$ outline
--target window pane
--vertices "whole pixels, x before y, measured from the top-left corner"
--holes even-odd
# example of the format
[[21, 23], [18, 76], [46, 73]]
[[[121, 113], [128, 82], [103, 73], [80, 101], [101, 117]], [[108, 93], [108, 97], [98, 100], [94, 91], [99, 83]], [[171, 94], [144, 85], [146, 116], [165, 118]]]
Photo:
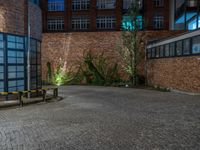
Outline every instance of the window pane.
[[156, 58], [160, 57], [159, 56], [160, 51], [159, 53], [159, 47], [156, 47]]
[[3, 41], [0, 41], [0, 48], [3, 48], [4, 46], [4, 45]]
[[170, 56], [175, 56], [175, 43], [171, 43], [170, 46]]
[[8, 84], [9, 87], [13, 87], [16, 86], [16, 81], [15, 80], [13, 81], [9, 81]]
[[182, 43], [183, 45], [182, 41], [178, 41], [176, 44], [176, 55], [178, 56], [182, 55], [183, 47]]
[[183, 54], [185, 55], [190, 54], [190, 39], [188, 39], [184, 40], [184, 41], [183, 45], [184, 43], [183, 48]]
[[165, 56], [168, 57], [170, 56], [169, 45], [168, 43], [166, 46], [165, 44]]
[[156, 50], [155, 48], [152, 48], [152, 58], [155, 58], [156, 52], [155, 54]]
[[197, 54], [200, 53], [200, 36], [196, 37], [193, 38], [192, 52], [193, 54]]
[[160, 46], [160, 57], [164, 57], [164, 46]]

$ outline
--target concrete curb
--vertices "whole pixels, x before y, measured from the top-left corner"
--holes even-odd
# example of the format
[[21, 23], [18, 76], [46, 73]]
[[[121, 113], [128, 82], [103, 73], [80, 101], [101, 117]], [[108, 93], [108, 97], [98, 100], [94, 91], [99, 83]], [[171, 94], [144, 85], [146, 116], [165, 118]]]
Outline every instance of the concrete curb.
[[[40, 98], [27, 99], [23, 99], [24, 106], [25, 105], [33, 104], [37, 103], [46, 102], [51, 102], [58, 101], [62, 100], [62, 97], [57, 97], [47, 96], [45, 101], [43, 101], [43, 100], [40, 96]], [[13, 100], [11, 101], [0, 101], [0, 109], [3, 108], [7, 108], [11, 107], [20, 106], [20, 101], [18, 100]]]

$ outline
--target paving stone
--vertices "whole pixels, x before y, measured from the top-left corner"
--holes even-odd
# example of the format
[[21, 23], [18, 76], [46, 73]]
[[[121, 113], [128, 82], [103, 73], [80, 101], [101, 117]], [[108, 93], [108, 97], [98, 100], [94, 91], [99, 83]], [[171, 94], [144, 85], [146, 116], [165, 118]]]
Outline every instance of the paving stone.
[[87, 150], [129, 150], [136, 149], [140, 150], [153, 149], [199, 149], [200, 145], [200, 97], [173, 93], [169, 93], [138, 89], [100, 87], [76, 86], [66, 86], [59, 89], [60, 95], [64, 97], [63, 101], [49, 103], [35, 104], [20, 108], [0, 110], [0, 150]]

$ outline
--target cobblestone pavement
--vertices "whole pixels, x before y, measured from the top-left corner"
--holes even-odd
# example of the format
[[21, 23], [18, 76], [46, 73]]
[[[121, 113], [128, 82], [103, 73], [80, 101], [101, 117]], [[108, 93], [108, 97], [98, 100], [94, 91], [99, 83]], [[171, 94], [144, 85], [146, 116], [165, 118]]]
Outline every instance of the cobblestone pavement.
[[60, 88], [60, 94], [65, 98], [61, 101], [57, 102], [35, 104], [20, 108], [14, 108], [0, 111], [0, 150], [126, 150], [143, 149], [147, 150], [152, 149], [156, 150], [161, 149], [173, 149], [180, 150], [200, 149], [200, 96], [190, 96], [181, 94], [169, 93], [164, 93], [155, 91], [134, 89], [118, 88], [93, 87], [83, 86], [68, 86]]

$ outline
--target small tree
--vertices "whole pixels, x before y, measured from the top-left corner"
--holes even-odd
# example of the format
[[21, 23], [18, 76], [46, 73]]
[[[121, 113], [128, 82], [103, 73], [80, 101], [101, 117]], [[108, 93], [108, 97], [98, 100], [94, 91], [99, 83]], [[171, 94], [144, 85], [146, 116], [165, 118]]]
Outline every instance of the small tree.
[[119, 49], [119, 52], [123, 59], [125, 66], [124, 64], [124, 69], [130, 77], [131, 83], [132, 86], [137, 84], [137, 67], [139, 60], [140, 56], [140, 52], [138, 46], [138, 42], [137, 37], [138, 33], [141, 29], [143, 24], [142, 18], [140, 18], [139, 8], [141, 7], [140, 4], [140, 0], [135, 0], [131, 5], [126, 15], [124, 16], [128, 16], [129, 20], [129, 24], [127, 25], [123, 25], [122, 38], [122, 44], [123, 44], [122, 48]]

